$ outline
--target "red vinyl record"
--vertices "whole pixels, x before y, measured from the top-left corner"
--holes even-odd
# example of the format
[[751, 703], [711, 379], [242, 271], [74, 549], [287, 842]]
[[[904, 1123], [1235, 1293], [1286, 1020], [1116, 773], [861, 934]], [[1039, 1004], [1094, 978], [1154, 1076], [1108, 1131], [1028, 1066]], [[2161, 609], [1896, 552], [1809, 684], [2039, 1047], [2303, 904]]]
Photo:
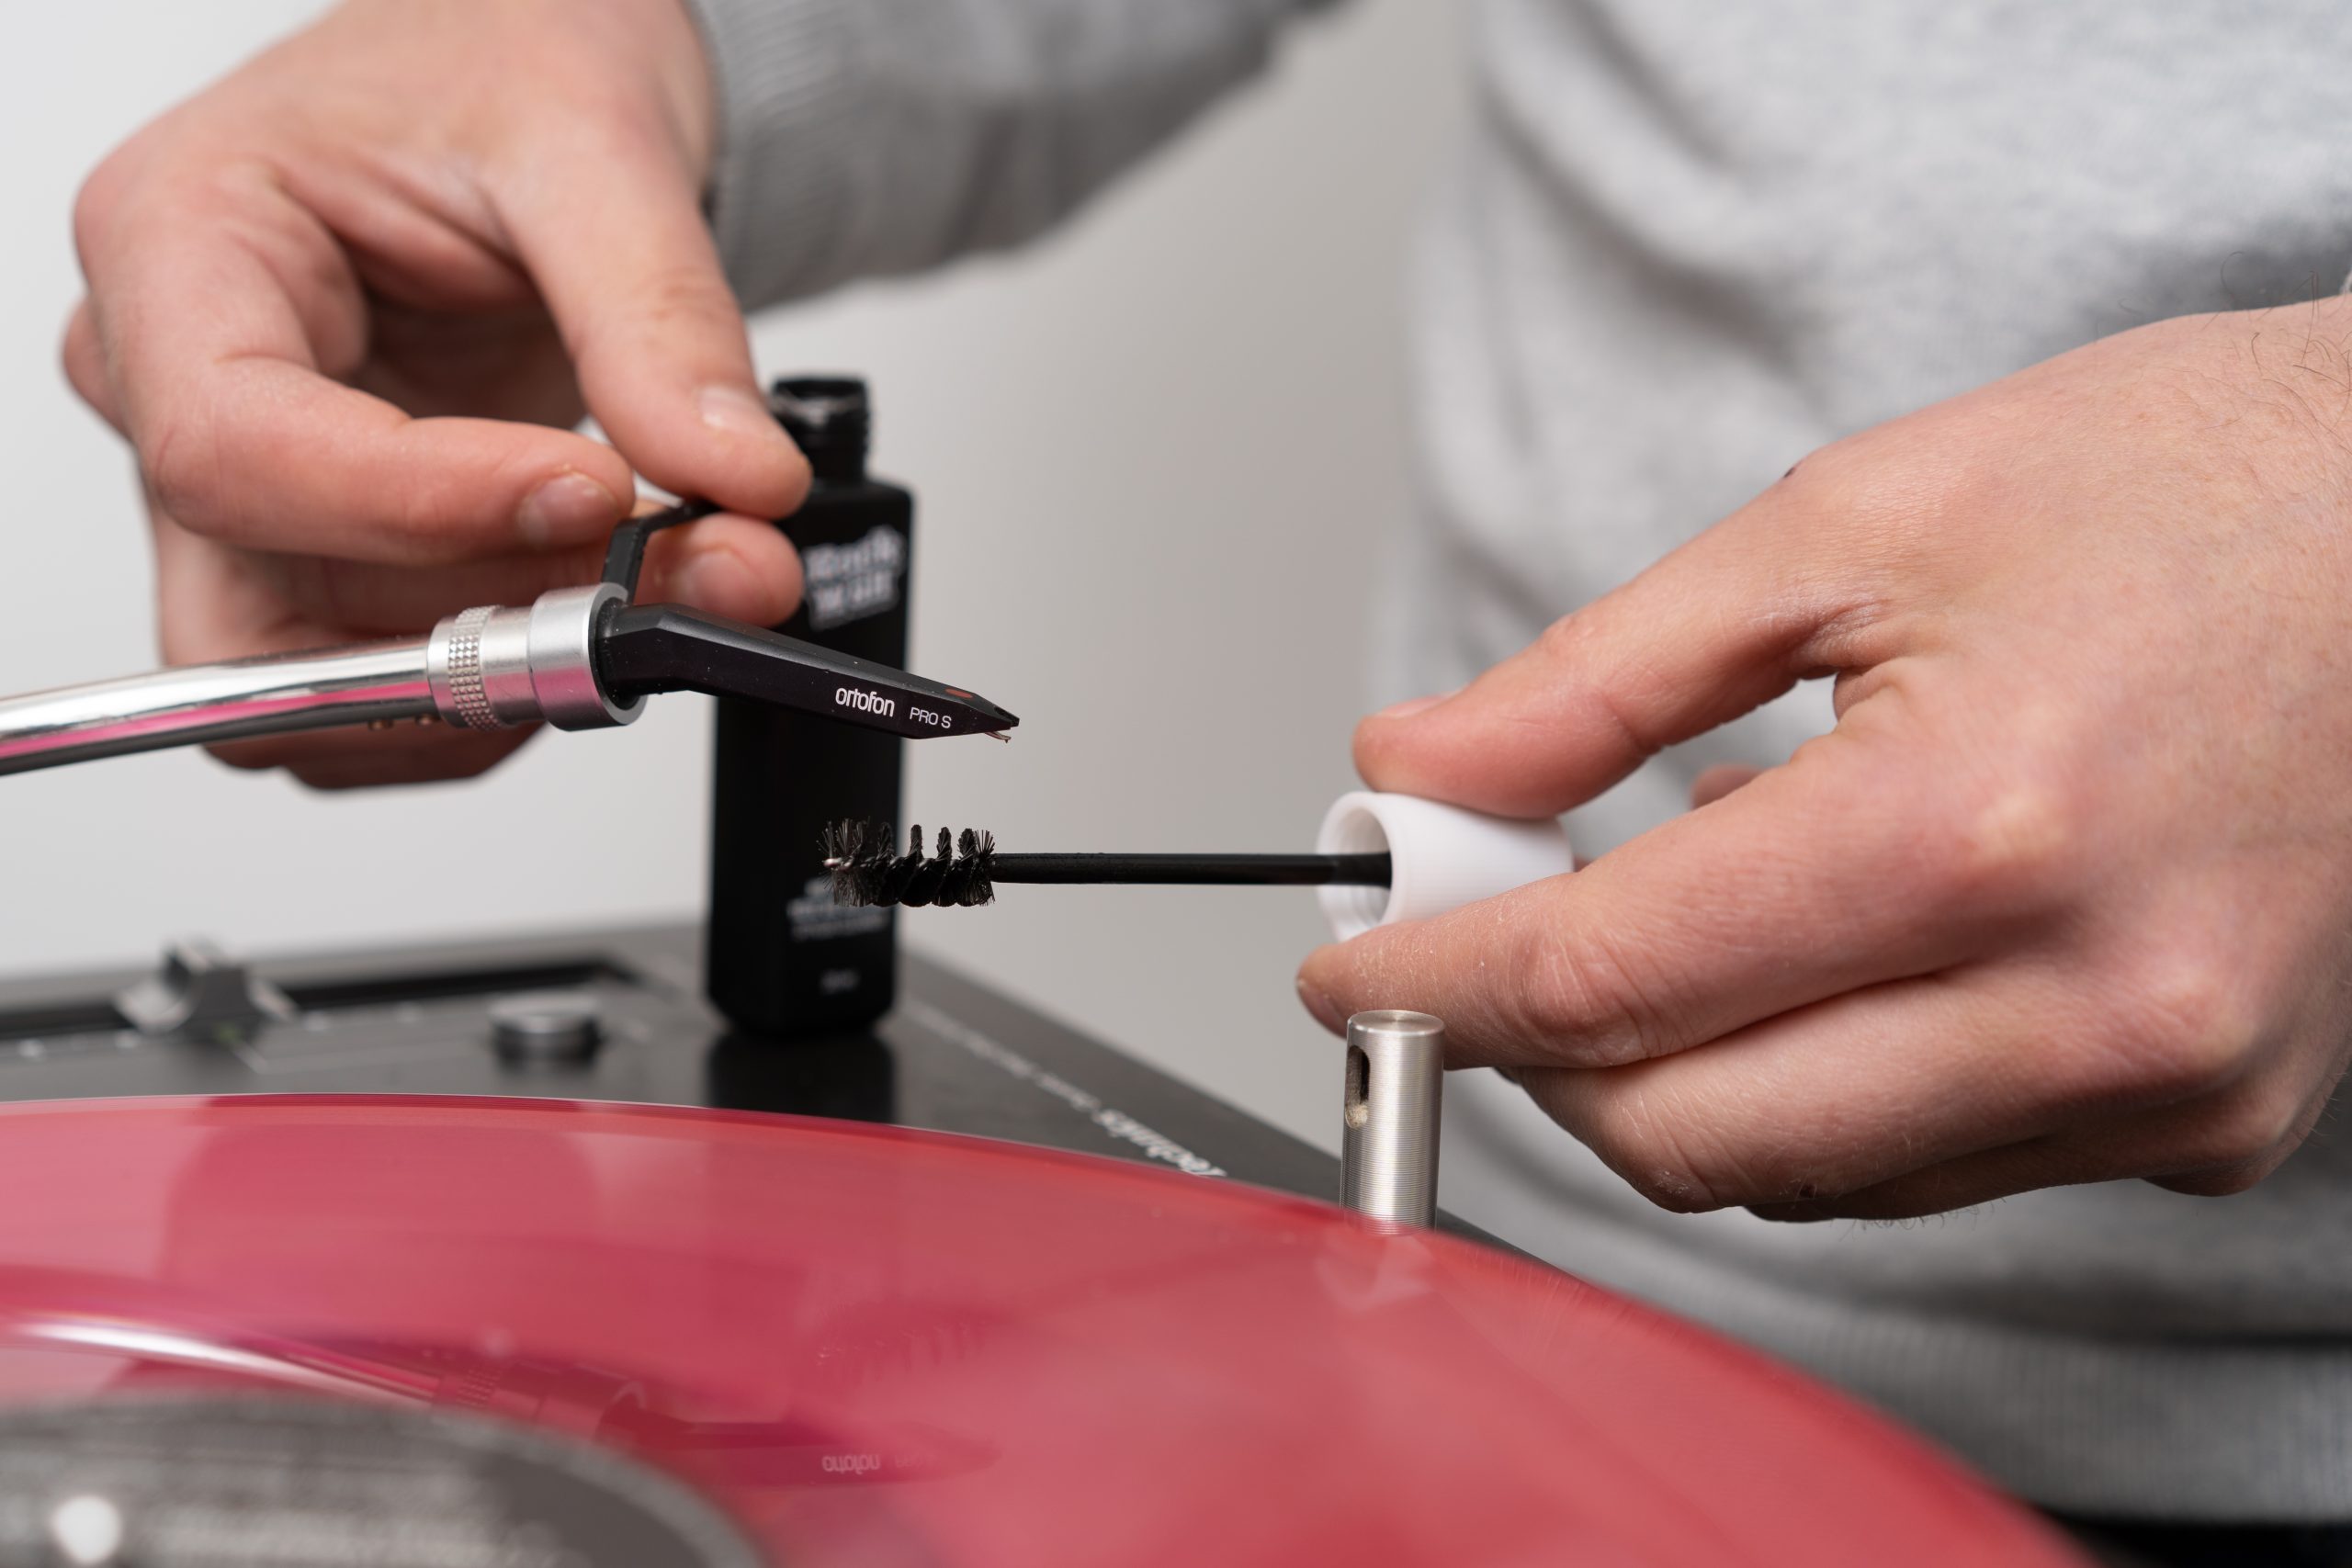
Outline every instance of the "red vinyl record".
[[1541, 1266], [1438, 1234], [1386, 1231], [1334, 1207], [1207, 1179], [982, 1140], [775, 1116], [518, 1100], [258, 1098], [17, 1105], [0, 1111], [0, 1560], [41, 1540], [52, 1561], [161, 1567], [323, 1562], [735, 1568], [736, 1564], [2055, 1564], [2075, 1561], [2041, 1525], [1904, 1431], [1788, 1369]]

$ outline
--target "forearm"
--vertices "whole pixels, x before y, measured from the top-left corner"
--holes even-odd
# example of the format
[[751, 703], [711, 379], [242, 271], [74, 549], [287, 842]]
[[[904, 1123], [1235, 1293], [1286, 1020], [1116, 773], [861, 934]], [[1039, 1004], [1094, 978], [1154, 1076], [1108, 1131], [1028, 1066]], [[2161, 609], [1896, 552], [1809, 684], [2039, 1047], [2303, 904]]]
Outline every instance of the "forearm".
[[801, 297], [852, 277], [918, 270], [966, 253], [1013, 244], [1048, 227], [1266, 62], [1283, 25], [1333, 0], [689, 0], [709, 49], [720, 117], [711, 210], [730, 279], [748, 306]]

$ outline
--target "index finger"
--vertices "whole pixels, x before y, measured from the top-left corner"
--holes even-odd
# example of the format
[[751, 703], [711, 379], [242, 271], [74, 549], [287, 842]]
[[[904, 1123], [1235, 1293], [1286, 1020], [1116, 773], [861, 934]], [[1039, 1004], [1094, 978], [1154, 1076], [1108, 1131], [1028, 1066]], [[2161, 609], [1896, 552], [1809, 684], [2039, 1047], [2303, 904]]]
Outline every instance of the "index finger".
[[1357, 767], [1372, 788], [1420, 795], [1507, 817], [1551, 817], [1591, 799], [1657, 751], [1740, 716], [1811, 676], [1869, 666], [1886, 653], [1878, 594], [1883, 562], [1821, 535], [1821, 525], [1853, 512], [1846, 458], [1825, 452], [1627, 583], [1554, 623], [1533, 642], [1448, 697], [1403, 705], [1364, 719], [1356, 735]]
[[395, 405], [334, 380], [364, 354], [367, 304], [336, 237], [260, 168], [234, 168], [187, 173], [180, 189], [154, 178], [114, 198], [119, 216], [82, 226], [95, 336], [108, 388], [151, 486], [172, 515], [203, 536], [248, 547], [403, 564], [441, 564], [503, 550], [560, 547], [600, 537], [624, 516], [635, 482], [620, 455], [575, 433], [490, 420], [410, 417]]

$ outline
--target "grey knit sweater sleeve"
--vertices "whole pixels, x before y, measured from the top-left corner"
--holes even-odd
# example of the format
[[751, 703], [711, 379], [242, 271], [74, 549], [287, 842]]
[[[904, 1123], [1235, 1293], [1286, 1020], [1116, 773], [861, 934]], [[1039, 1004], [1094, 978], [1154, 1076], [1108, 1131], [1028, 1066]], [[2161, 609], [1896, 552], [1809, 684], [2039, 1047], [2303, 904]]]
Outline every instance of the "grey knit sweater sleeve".
[[1333, 0], [689, 0], [710, 53], [719, 105], [719, 141], [711, 190], [712, 218], [730, 279], [748, 308], [804, 296], [853, 277], [919, 270], [968, 252], [1013, 244], [1045, 230], [1266, 61], [1283, 25]]

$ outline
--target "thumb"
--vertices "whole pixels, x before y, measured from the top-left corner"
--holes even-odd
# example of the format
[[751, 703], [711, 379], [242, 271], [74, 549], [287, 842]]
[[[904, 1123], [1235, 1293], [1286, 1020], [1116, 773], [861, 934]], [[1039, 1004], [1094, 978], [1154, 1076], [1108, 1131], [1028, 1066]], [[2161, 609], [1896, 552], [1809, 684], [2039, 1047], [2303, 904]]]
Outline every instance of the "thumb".
[[1364, 720], [1355, 733], [1356, 765], [1370, 787], [1419, 795], [1504, 816], [1553, 816], [1595, 796], [1657, 751], [1739, 716], [1838, 662], [1828, 636], [1846, 605], [1805, 563], [1784, 487], [1778, 488], [1672, 553], [1632, 581], [1551, 626], [1535, 642], [1449, 697], [1405, 703]]
[[575, 127], [577, 143], [546, 155], [531, 177], [501, 197], [520, 257], [543, 293], [576, 367], [585, 402], [622, 453], [639, 472], [664, 489], [760, 519], [784, 515], [798, 506], [809, 482], [808, 466], [767, 409], [754, 375], [744, 321], [699, 209], [695, 177], [684, 153], [658, 133], [621, 122], [608, 128]]

